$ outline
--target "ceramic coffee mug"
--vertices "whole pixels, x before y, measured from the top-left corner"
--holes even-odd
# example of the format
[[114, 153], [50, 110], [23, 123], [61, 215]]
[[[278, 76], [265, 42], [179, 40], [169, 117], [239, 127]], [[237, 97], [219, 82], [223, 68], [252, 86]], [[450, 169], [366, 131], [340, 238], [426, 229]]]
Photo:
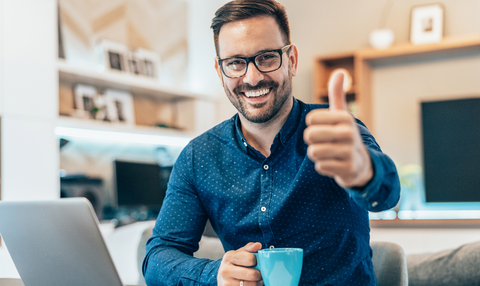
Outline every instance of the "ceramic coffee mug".
[[270, 249], [263, 249], [258, 251], [258, 253], [253, 253], [257, 259], [257, 264], [254, 268], [260, 270], [265, 286], [296, 286], [299, 284], [303, 262], [303, 249], [297, 248], [272, 248]]

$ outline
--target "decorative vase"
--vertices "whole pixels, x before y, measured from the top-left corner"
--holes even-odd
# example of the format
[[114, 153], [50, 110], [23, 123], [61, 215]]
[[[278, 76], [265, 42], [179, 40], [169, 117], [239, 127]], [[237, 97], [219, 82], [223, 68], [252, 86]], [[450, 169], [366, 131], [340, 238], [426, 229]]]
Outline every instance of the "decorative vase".
[[370, 43], [374, 48], [381, 49], [385, 49], [391, 46], [394, 40], [394, 34], [392, 30], [388, 29], [376, 29], [371, 32], [369, 37]]

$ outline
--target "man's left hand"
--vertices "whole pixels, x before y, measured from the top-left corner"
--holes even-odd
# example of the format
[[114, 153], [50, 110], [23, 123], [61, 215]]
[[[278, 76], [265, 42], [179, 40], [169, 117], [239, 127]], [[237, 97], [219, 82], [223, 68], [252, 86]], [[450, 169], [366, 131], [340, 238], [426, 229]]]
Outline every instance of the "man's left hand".
[[329, 100], [330, 106], [329, 110], [323, 109], [317, 109], [312, 111], [307, 114], [306, 119], [307, 128], [304, 132], [304, 140], [309, 145], [307, 152], [308, 156], [315, 164], [315, 168], [318, 173], [334, 178], [339, 185], [346, 188], [365, 186], [373, 176], [373, 170], [369, 154], [361, 138], [355, 119], [348, 110], [345, 94], [343, 90], [343, 81], [344, 75], [338, 72], [333, 75], [329, 85]]

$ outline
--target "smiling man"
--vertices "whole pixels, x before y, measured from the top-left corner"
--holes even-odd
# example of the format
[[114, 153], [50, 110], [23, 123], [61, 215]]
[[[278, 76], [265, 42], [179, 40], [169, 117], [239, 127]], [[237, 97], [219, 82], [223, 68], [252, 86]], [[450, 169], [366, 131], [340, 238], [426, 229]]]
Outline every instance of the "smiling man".
[[[236, 115], [191, 141], [178, 158], [171, 175], [166, 197], [151, 238], [148, 243], [143, 269], [147, 285], [264, 285], [259, 270], [249, 268], [257, 263], [252, 252], [269, 247], [295, 247], [304, 249], [304, 259], [300, 285], [376, 285], [371, 258], [368, 211], [380, 211], [393, 207], [399, 199], [399, 181], [394, 164], [381, 150], [366, 127], [348, 112], [342, 87], [343, 74], [334, 75], [329, 90], [330, 106], [306, 104], [294, 98], [292, 92], [292, 79], [297, 73], [298, 49], [290, 40], [289, 26], [284, 6], [272, 0], [238, 0], [227, 3], [218, 10], [212, 22], [216, 52], [215, 67], [226, 94], [238, 111]], [[193, 258], [208, 218], [227, 252], [222, 259], [215, 261]]]

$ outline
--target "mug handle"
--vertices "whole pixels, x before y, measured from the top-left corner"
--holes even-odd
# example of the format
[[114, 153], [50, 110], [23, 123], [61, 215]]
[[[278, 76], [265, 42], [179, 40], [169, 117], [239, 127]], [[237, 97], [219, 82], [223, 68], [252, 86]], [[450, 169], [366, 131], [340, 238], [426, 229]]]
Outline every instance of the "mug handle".
[[255, 255], [256, 259], [257, 262], [255, 266], [252, 266], [248, 268], [253, 268], [259, 270], [260, 272], [259, 264], [259, 260], [258, 253], [253, 253], [251, 254]]

